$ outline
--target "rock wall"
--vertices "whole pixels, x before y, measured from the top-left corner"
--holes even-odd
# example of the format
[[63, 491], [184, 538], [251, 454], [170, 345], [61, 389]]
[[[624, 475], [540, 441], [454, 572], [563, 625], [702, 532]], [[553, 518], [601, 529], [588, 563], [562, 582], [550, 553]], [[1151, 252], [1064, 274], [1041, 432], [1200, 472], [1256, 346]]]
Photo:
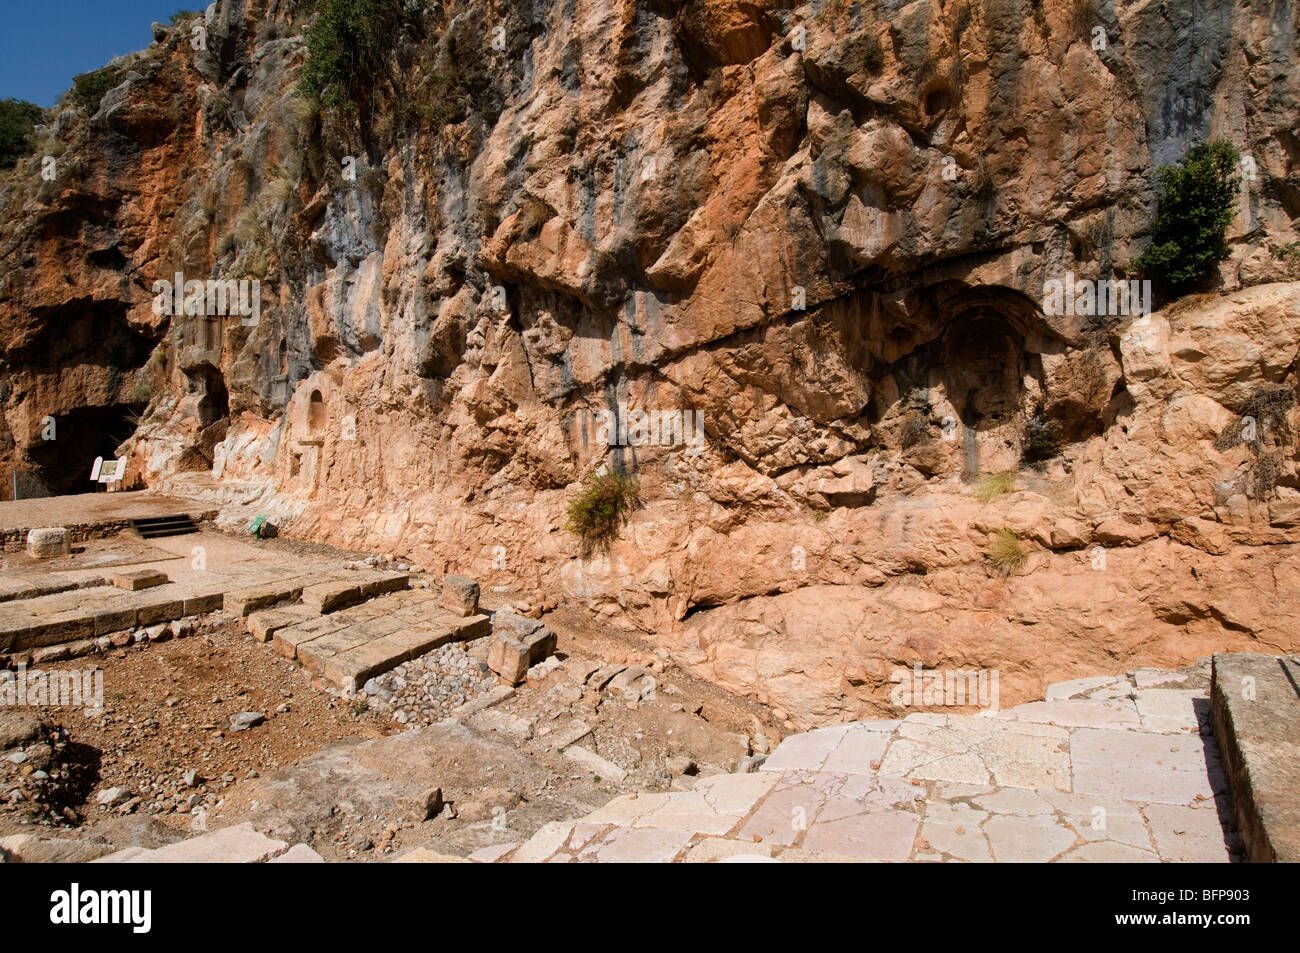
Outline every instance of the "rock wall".
[[[218, 494], [247, 484], [288, 533], [401, 556], [498, 585], [558, 588], [622, 625], [648, 632], [711, 678], [785, 708], [804, 725], [888, 708], [886, 670], [900, 664], [1000, 666], [1016, 699], [1053, 680], [1137, 658], [1172, 665], [1228, 641], [1295, 647], [1286, 630], [1299, 484], [1285, 410], [1259, 445], [1274, 463], [1263, 486], [1251, 450], [1221, 437], [1269, 387], [1295, 389], [1297, 188], [1295, 13], [1289, 5], [1007, 0], [787, 4], [731, 1], [412, 4], [372, 91], [353, 113], [321, 115], [295, 95], [309, 5], [281, 0], [218, 0], [195, 22], [155, 30], [156, 43], [118, 65], [122, 79], [89, 117], [69, 106], [43, 134], [36, 156], [0, 184], [0, 482], [16, 466], [58, 489], [76, 488], [100, 447], [121, 440], [142, 483]], [[1251, 161], [1217, 289], [1147, 313], [1073, 314], [1043, 306], [1050, 281], [1128, 280], [1156, 213], [1155, 170], [1205, 138], [1230, 138]], [[646, 503], [609, 552], [590, 557], [563, 527], [572, 484], [602, 464], [638, 474]], [[257, 320], [158, 313], [154, 281], [260, 281]], [[1018, 533], [1030, 562], [1008, 581], [987, 567], [988, 532], [1005, 527]], [[1014, 492], [982, 504], [972, 492], [981, 473], [1017, 470]], [[601, 425], [623, 415], [629, 434], [612, 448]], [[56, 154], [57, 179], [41, 179], [41, 157]], [[1111, 554], [1103, 572], [1092, 569], [1093, 546]]]

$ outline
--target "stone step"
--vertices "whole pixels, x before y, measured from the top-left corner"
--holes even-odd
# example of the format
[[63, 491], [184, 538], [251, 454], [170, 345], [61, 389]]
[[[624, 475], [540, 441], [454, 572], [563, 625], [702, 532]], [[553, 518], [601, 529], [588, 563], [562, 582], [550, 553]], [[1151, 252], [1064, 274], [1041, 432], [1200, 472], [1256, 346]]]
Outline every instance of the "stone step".
[[338, 573], [310, 573], [285, 577], [280, 579], [232, 589], [225, 595], [224, 609], [238, 616], [245, 617], [256, 611], [273, 607], [280, 603], [295, 602], [300, 599], [304, 588], [337, 578]]
[[[363, 604], [294, 622], [285, 617], [271, 635], [273, 651], [287, 658], [299, 660], [307, 670], [346, 691], [353, 692], [368, 679], [384, 673], [406, 661], [451, 642], [472, 640], [490, 634], [490, 619], [485, 615], [463, 617], [439, 605], [437, 594], [420, 588], [381, 594]], [[392, 574], [378, 574], [357, 586], [363, 593], [367, 586], [392, 586]]]
[[1248, 860], [1255, 862], [1300, 862], [1300, 658], [1248, 653], [1214, 655], [1211, 708], [1214, 734], [1224, 754], [1224, 763]]
[[283, 607], [256, 611], [244, 618], [245, 629], [255, 638], [263, 642], [269, 642], [278, 630], [306, 621], [317, 616], [316, 612], [307, 606], [291, 605]]
[[301, 602], [318, 612], [329, 612], [364, 601], [385, 593], [404, 590], [409, 583], [409, 573], [374, 571], [335, 571], [300, 574], [233, 589], [225, 596], [225, 609], [239, 616], [247, 616], [256, 611], [272, 608], [282, 603]]
[[301, 595], [303, 604], [322, 613], [326, 613], [349, 607], [383, 594], [408, 588], [409, 576], [405, 573], [373, 571], [350, 573], [340, 578], [305, 587]]
[[8, 603], [0, 603], [0, 651], [23, 651], [103, 635], [137, 626], [150, 625], [222, 609], [223, 597], [220, 585], [168, 584], [138, 591], [126, 591], [113, 586], [98, 586]]

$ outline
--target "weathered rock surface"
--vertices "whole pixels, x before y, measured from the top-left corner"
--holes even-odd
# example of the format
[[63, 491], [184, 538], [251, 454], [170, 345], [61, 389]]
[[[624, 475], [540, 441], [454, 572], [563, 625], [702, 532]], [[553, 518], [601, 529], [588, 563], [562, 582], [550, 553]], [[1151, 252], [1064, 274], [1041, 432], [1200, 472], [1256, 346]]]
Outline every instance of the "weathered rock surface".
[[[1222, 439], [1272, 387], [1295, 393], [1300, 275], [1284, 250], [1297, 240], [1296, 53], [1289, 12], [1241, 5], [1038, 3], [1029, 14], [993, 2], [787, 5], [736, 2], [551, 4], [438, 5], [394, 39], [396, 80], [352, 121], [304, 110], [292, 92], [304, 54], [301, 23], [265, 0], [219, 0], [205, 12], [206, 51], [173, 29], [131, 60], [91, 117], [63, 108], [37, 145], [60, 156], [55, 182], [39, 178], [39, 156], [18, 165], [0, 185], [0, 486], [17, 470], [55, 490], [83, 484], [96, 451], [83, 439], [144, 415], [125, 448], [130, 477], [232, 505], [229, 521], [271, 512], [285, 534], [393, 554], [434, 571], [564, 596], [649, 636], [722, 684], [786, 707], [797, 725], [881, 711], [893, 663], [1000, 668], [1008, 701], [1035, 697], [1049, 679], [1097, 675], [1128, 659], [1174, 665], [1220, 649], [1294, 650], [1294, 548], [1300, 541], [1295, 401], [1278, 411], [1254, 449]], [[1050, 280], [1130, 279], [1155, 213], [1155, 170], [1209, 136], [1228, 137], [1252, 160], [1217, 287], [1146, 314], [1050, 313], [1041, 305]], [[574, 484], [601, 464], [637, 472], [645, 501], [608, 551], [589, 556], [563, 527]], [[157, 313], [153, 281], [258, 278], [262, 307], [256, 323]], [[1024, 568], [1008, 580], [987, 568], [988, 534], [1006, 527], [1027, 550]], [[1014, 493], [982, 505], [963, 480], [1029, 465]]]

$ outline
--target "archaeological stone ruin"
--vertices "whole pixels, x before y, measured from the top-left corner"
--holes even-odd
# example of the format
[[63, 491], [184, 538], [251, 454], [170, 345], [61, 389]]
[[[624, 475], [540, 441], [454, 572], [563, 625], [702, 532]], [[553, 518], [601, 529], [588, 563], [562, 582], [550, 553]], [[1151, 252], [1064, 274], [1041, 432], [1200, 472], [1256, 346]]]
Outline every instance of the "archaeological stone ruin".
[[[60, 5], [6, 21], [38, 64], [0, 66], [0, 861], [18, 864], [321, 864], [720, 863], [1287, 863], [1300, 854], [1300, 77], [1295, 10], [1284, 4], [1052, 0], [483, 2], [479, 0], [221, 0], [153, 24], [133, 1], [39, 30]], [[1021, 907], [1063, 913], [1062, 899], [1031, 901], [1065, 874], [1026, 877]], [[87, 59], [81, 74], [59, 74], [55, 32]]]

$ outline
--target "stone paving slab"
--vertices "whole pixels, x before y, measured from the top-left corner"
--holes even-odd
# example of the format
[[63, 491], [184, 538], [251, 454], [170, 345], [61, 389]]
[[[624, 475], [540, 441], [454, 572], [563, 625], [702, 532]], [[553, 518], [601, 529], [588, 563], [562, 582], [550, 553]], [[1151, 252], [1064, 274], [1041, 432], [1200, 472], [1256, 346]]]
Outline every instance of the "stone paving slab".
[[224, 608], [238, 616], [246, 616], [255, 611], [271, 608], [281, 603], [294, 602], [301, 598], [304, 589], [314, 585], [330, 582], [338, 577], [339, 573], [321, 572], [299, 574], [283, 574], [277, 578], [263, 579], [251, 584], [233, 588], [226, 593]]
[[253, 829], [250, 824], [241, 824], [184, 840], [156, 849], [131, 848], [100, 858], [92, 863], [256, 863], [268, 861], [284, 853], [289, 846], [286, 842], [269, 838]]

